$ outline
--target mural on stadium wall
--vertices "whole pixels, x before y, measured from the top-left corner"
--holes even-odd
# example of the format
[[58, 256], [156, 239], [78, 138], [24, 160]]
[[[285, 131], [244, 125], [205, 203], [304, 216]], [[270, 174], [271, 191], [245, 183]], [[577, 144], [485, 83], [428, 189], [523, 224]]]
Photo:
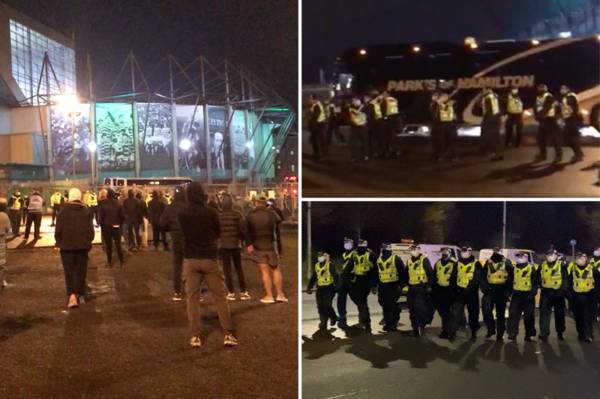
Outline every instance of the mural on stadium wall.
[[160, 103], [137, 103], [137, 119], [140, 165], [141, 170], [158, 170], [173, 169], [173, 152], [172, 109], [170, 104]]
[[234, 113], [231, 123], [231, 129], [234, 158], [234, 169], [236, 171], [249, 169], [249, 166], [254, 157], [254, 146], [248, 143], [249, 136], [252, 132], [250, 123], [252, 119], [250, 114], [248, 118], [249, 122], [248, 131], [246, 131], [244, 116], [244, 111], [236, 110]]
[[179, 144], [179, 167], [182, 174], [187, 175], [200, 172], [207, 169], [207, 158], [203, 110], [203, 106], [185, 105], [176, 105], [176, 121]]
[[124, 103], [96, 103], [96, 134], [98, 149], [98, 165], [100, 170], [105, 171], [131, 171], [135, 169], [135, 158], [132, 104]]
[[90, 108], [89, 104], [79, 104], [74, 106], [73, 110], [58, 106], [54, 106], [50, 107], [52, 151], [54, 174], [56, 178], [72, 176], [73, 172], [73, 147], [75, 155], [75, 174], [83, 174], [90, 173], [91, 169], [91, 156], [88, 145], [91, 140], [90, 123], [89, 124], [90, 112]]
[[228, 121], [225, 107], [209, 106], [208, 110], [210, 139], [211, 163], [212, 170], [216, 176], [222, 175], [225, 170], [231, 170], [231, 151], [230, 146], [229, 133], [226, 128]]

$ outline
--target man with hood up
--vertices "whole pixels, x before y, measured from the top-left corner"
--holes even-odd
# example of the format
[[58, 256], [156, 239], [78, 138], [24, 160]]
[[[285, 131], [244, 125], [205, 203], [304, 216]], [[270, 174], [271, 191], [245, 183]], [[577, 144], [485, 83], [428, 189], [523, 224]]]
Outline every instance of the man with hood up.
[[183, 237], [177, 214], [185, 207], [185, 192], [183, 187], [176, 187], [173, 202], [167, 206], [160, 219], [160, 225], [163, 230], [170, 233], [172, 242], [173, 285], [173, 301], [181, 301], [183, 292], [182, 287], [182, 274], [184, 254]]

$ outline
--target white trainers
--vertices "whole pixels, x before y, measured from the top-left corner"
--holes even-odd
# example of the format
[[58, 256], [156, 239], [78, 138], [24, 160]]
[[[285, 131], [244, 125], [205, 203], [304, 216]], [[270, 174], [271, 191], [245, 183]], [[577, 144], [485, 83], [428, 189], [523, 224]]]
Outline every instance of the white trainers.
[[224, 335], [224, 345], [228, 347], [238, 346], [238, 342], [236, 338], [230, 333]]
[[277, 296], [276, 300], [277, 302], [281, 302], [288, 303], [289, 302], [288, 298], [287, 298], [284, 296]]
[[182, 299], [183, 299], [181, 294], [179, 293], [175, 293], [172, 298], [172, 301], [182, 301]]
[[201, 340], [199, 336], [193, 336], [190, 341], [190, 345], [193, 347], [194, 347], [198, 348], [202, 346], [202, 344]]
[[71, 295], [69, 299], [67, 307], [70, 309], [79, 307], [78, 306], [78, 301], [76, 296], [75, 295]]
[[245, 291], [240, 294], [240, 298], [242, 301], [249, 300], [251, 299], [251, 295], [246, 291]]
[[266, 304], [271, 304], [275, 303], [275, 300], [271, 297], [265, 297], [261, 298], [260, 302]]
[[235, 293], [231, 292], [230, 292], [226, 295], [226, 299], [229, 301], [235, 301], [236, 299]]

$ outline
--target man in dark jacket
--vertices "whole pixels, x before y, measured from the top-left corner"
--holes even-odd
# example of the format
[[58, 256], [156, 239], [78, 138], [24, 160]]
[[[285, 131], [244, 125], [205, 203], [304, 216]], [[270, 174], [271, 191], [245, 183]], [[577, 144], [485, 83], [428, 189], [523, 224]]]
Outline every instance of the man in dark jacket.
[[187, 186], [187, 204], [178, 213], [177, 218], [183, 234], [184, 248], [184, 271], [187, 295], [187, 311], [192, 337], [189, 344], [193, 347], [202, 347], [201, 333], [202, 329], [199, 298], [201, 281], [205, 280], [213, 296], [216, 305], [220, 323], [224, 334], [224, 346], [237, 346], [237, 339], [233, 336], [230, 311], [225, 296], [225, 286], [223, 276], [219, 269], [217, 262], [218, 249], [217, 242], [220, 232], [220, 225], [217, 211], [213, 208], [206, 205], [206, 197], [202, 185], [196, 181]]
[[166, 207], [166, 203], [162, 199], [159, 191], [154, 191], [152, 195], [152, 200], [148, 204], [148, 219], [152, 226], [153, 236], [153, 241], [155, 249], [158, 250], [159, 244], [162, 240], [165, 252], [169, 249], [168, 244], [166, 240], [166, 235], [164, 230], [160, 226], [160, 218]]
[[[495, 335], [498, 342], [502, 342], [506, 326], [505, 313], [508, 298], [512, 289], [513, 281], [513, 266], [511, 262], [503, 256], [499, 248], [495, 248], [492, 256], [484, 263], [480, 276], [480, 285], [483, 293], [482, 304], [482, 311], [487, 330], [486, 339]], [[495, 310], [496, 320], [494, 317], [494, 308]]]
[[173, 286], [174, 292], [172, 299], [174, 301], [182, 301], [182, 272], [184, 255], [183, 236], [177, 215], [185, 206], [185, 192], [183, 187], [177, 187], [175, 191], [173, 202], [167, 206], [160, 219], [160, 224], [162, 229], [170, 233], [172, 241]]
[[[266, 198], [262, 197], [257, 202], [257, 207], [248, 213], [247, 218], [247, 232], [246, 241], [247, 249], [253, 258], [254, 262], [259, 265], [261, 271], [263, 283], [266, 295], [261, 300], [262, 303], [268, 304], [278, 302], [289, 302], [283, 291], [282, 275], [279, 265], [279, 257], [276, 248], [276, 229], [277, 219], [276, 214], [267, 208]], [[272, 285], [274, 285], [277, 294], [276, 298], [273, 297]], [[269, 269], [273, 272], [271, 277]]]
[[282, 210], [276, 206], [274, 198], [267, 201], [267, 208], [275, 213], [277, 218], [276, 229], [276, 236], [277, 248], [280, 258], [282, 254], [282, 248], [281, 225], [285, 219], [285, 217]]
[[127, 229], [127, 238], [130, 251], [139, 250], [141, 239], [139, 233], [139, 216], [141, 212], [141, 203], [134, 196], [133, 190], [128, 190], [128, 196], [123, 203], [123, 207], [125, 222]]
[[116, 199], [116, 193], [112, 190], [108, 190], [107, 199], [101, 202], [99, 208], [99, 220], [104, 236], [104, 240], [107, 258], [108, 267], [112, 267], [112, 256], [113, 242], [115, 246], [120, 264], [120, 267], [123, 267], [124, 259], [121, 243], [122, 239], [121, 227], [124, 220], [124, 215], [123, 208]]
[[219, 242], [220, 244], [220, 251], [224, 269], [226, 283], [228, 289], [227, 300], [236, 300], [232, 276], [231, 263], [233, 262], [238, 278], [240, 289], [240, 300], [247, 300], [252, 299], [247, 291], [241, 259], [241, 243], [245, 235], [245, 223], [243, 215], [239, 211], [233, 210], [233, 199], [231, 195], [225, 194], [222, 200], [223, 209], [219, 214], [219, 219], [221, 230]]
[[60, 249], [61, 259], [65, 275], [66, 291], [68, 299], [68, 308], [74, 308], [85, 301], [83, 300], [86, 288], [86, 280], [88, 255], [94, 236], [94, 232], [93, 223], [88, 209], [81, 201], [81, 190], [74, 188], [69, 191], [69, 202], [63, 205], [56, 221], [55, 236], [56, 246]]

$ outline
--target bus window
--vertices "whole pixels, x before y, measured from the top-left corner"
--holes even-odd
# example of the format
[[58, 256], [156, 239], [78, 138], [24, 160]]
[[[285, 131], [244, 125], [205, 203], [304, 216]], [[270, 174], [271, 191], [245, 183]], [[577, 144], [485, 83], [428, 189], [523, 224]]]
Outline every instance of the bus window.
[[112, 186], [112, 179], [110, 178], [105, 178], [104, 181], [104, 185], [111, 186]]
[[125, 185], [125, 179], [115, 179], [117, 180], [117, 184], [116, 185], [120, 187], [126, 186]]

